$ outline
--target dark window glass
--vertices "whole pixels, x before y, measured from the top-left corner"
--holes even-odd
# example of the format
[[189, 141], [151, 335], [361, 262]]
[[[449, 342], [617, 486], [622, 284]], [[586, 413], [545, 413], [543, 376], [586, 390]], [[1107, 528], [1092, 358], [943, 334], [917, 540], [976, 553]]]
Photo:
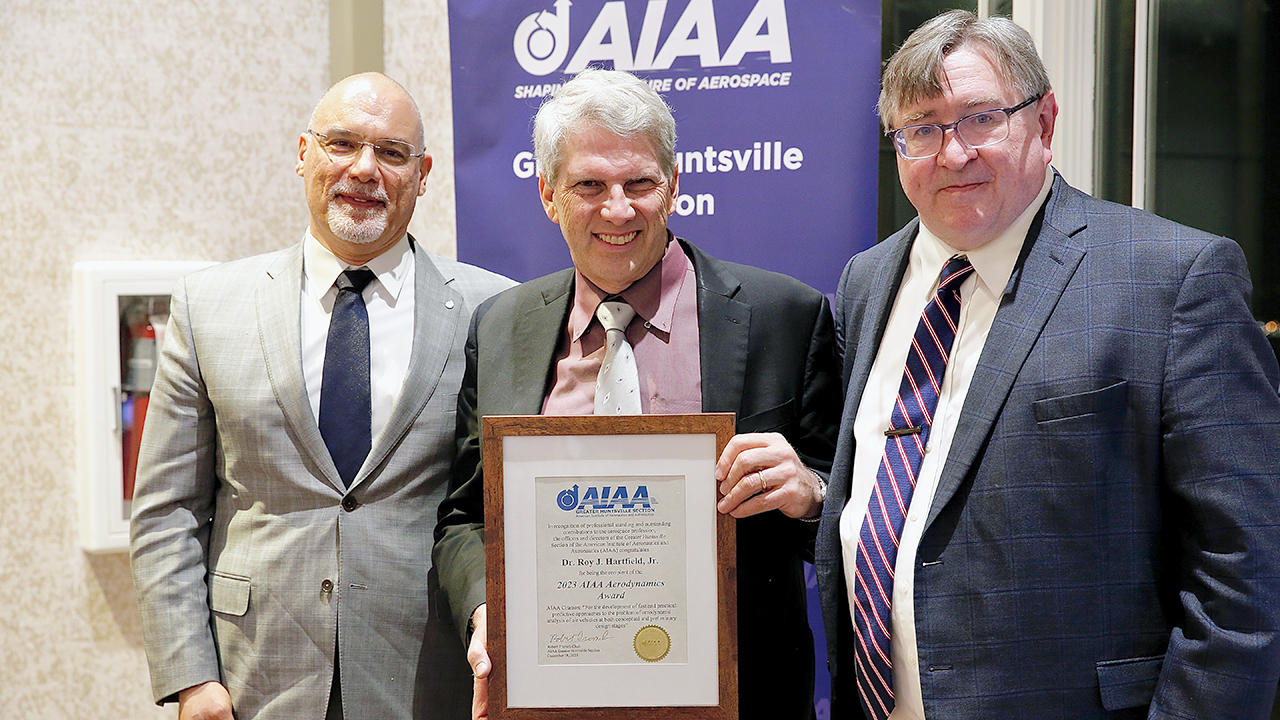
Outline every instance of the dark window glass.
[[1265, 209], [1280, 207], [1276, 144], [1275, 131], [1280, 73], [1274, 70], [1280, 58], [1277, 48], [1280, 15], [1260, 0], [1159, 0], [1156, 45], [1154, 194], [1150, 209], [1157, 214], [1208, 231], [1232, 237], [1245, 249], [1254, 283], [1254, 315], [1263, 321], [1280, 319], [1280, 227], [1265, 218]]
[[1095, 120], [1097, 127], [1097, 154], [1095, 160], [1095, 196], [1126, 205], [1132, 202], [1133, 137], [1135, 38], [1135, 0], [1117, 0], [1099, 4], [1098, 27], [1097, 104], [1095, 110]]

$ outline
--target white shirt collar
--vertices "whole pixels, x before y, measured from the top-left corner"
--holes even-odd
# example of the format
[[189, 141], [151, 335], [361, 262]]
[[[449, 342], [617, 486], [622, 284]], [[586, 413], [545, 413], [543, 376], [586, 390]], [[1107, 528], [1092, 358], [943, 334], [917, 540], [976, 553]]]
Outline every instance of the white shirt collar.
[[973, 265], [980, 289], [994, 297], [1000, 297], [1006, 288], [1034, 218], [1044, 203], [1053, 183], [1054, 174], [1051, 167], [1047, 167], [1045, 181], [1036, 197], [1015, 221], [993, 240], [976, 249], [961, 253], [936, 237], [922, 222], [912, 252], [912, 265], [916, 266], [918, 258], [920, 270], [936, 277], [941, 271], [943, 264], [951, 257], [957, 254], [964, 254]]
[[[329, 292], [339, 274], [352, 267], [340, 259], [316, 239], [308, 229], [303, 245], [304, 272], [311, 286], [321, 297]], [[413, 261], [413, 250], [406, 234], [394, 245], [361, 267], [366, 267], [375, 273], [378, 281], [392, 298], [398, 298]]]

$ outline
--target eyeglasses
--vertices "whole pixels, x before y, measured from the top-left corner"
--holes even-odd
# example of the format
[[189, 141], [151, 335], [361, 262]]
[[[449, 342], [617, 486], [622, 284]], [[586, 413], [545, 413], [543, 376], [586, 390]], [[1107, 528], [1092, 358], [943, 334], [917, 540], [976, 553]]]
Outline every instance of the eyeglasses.
[[966, 147], [974, 149], [995, 145], [1007, 139], [1009, 132], [1009, 117], [1014, 113], [1038, 101], [1043, 95], [1036, 95], [1013, 107], [987, 110], [969, 115], [949, 124], [918, 124], [906, 126], [886, 133], [892, 140], [899, 155], [905, 159], [923, 159], [936, 156], [942, 149], [945, 132], [953, 128], [957, 137]]
[[342, 132], [335, 132], [328, 134], [319, 133], [311, 129], [307, 129], [307, 133], [312, 135], [331, 160], [351, 161], [358, 157], [365, 145], [372, 148], [377, 162], [385, 167], [398, 169], [407, 166], [413, 159], [423, 157], [426, 151], [415, 153], [412, 145], [400, 141], [387, 139], [374, 142], [363, 141], [358, 135]]

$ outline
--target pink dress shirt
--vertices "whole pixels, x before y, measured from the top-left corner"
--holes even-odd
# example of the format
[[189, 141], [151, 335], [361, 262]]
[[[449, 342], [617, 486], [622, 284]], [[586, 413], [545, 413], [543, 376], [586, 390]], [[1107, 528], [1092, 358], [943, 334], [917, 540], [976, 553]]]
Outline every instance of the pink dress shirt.
[[[643, 413], [701, 413], [701, 377], [697, 304], [697, 286], [694, 267], [678, 242], [669, 240], [666, 252], [657, 265], [619, 295], [637, 311], [626, 332], [627, 340], [633, 347], [640, 377], [641, 407]], [[596, 379], [604, 354], [605, 331], [594, 315], [597, 306], [609, 296], [579, 272], [575, 272], [574, 297], [565, 330], [560, 342], [554, 367], [554, 382], [542, 408], [543, 415], [578, 415], [593, 414]]]

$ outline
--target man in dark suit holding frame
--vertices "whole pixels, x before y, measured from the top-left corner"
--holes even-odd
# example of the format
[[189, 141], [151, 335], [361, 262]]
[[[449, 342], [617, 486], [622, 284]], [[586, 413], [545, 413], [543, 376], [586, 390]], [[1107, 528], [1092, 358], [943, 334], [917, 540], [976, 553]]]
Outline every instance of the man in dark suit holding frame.
[[667, 230], [679, 188], [674, 158], [675, 124], [668, 106], [645, 82], [625, 72], [590, 69], [564, 85], [537, 113], [534, 140], [540, 171], [540, 193], [548, 218], [560, 225], [575, 267], [528, 282], [481, 305], [473, 318], [467, 349], [467, 370], [459, 397], [459, 452], [451, 494], [441, 507], [434, 558], [457, 621], [469, 627], [469, 660], [477, 677], [475, 717], [486, 713], [489, 660], [485, 645], [483, 518], [483, 469], [480, 463], [480, 418], [488, 414], [601, 414], [597, 378], [606, 355], [604, 326], [595, 317], [599, 307], [623, 300], [636, 312], [624, 331], [638, 365], [640, 406], [625, 413], [736, 412], [737, 430], [716, 467], [724, 497], [718, 509], [737, 517], [739, 694], [742, 719], [801, 720], [813, 717], [813, 638], [807, 625], [802, 560], [809, 556], [840, 412], [829, 304], [821, 293], [785, 276], [714, 259]]

